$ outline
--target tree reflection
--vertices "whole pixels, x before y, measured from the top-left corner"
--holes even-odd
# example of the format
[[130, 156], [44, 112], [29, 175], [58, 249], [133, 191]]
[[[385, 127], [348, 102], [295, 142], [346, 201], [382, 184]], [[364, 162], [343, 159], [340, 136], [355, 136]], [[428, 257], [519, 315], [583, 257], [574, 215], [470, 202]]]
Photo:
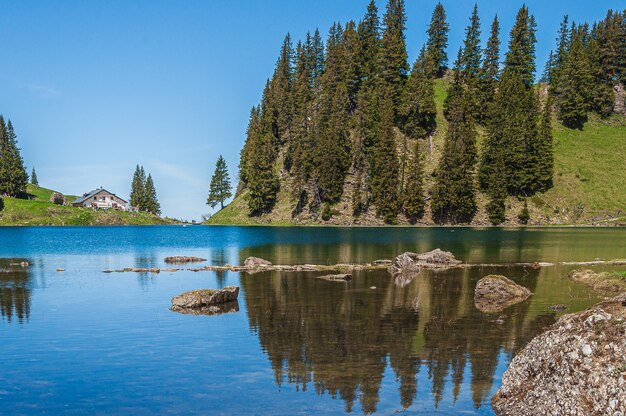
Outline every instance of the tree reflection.
[[26, 259], [0, 259], [0, 313], [3, 320], [5, 319], [9, 322], [16, 318], [19, 323], [27, 322], [30, 315], [30, 300], [31, 296], [30, 287], [30, 279], [28, 266], [22, 264]]
[[[312, 385], [318, 394], [328, 394], [345, 402], [345, 410], [350, 413], [358, 401], [363, 412], [372, 413], [377, 410], [383, 377], [387, 366], [392, 369], [398, 381], [401, 405], [405, 409], [412, 406], [418, 393], [417, 376], [421, 366], [428, 374], [435, 408], [447, 393], [456, 402], [463, 385], [470, 385], [474, 405], [478, 408], [485, 402], [493, 386], [495, 374], [502, 351], [512, 354], [522, 347], [545, 326], [554, 321], [554, 315], [529, 317], [529, 302], [524, 302], [495, 315], [482, 314], [473, 305], [473, 289], [477, 280], [492, 271], [476, 269], [457, 269], [438, 273], [422, 272], [404, 287], [394, 284], [394, 279], [384, 271], [357, 273], [349, 284], [315, 280], [312, 273], [260, 273], [253, 276], [242, 274], [241, 282], [246, 298], [250, 326], [258, 335], [262, 348], [267, 353], [278, 385], [286, 381], [305, 391]], [[532, 291], [536, 285], [538, 270], [516, 271], [523, 277], [522, 283]], [[449, 382], [453, 385], [450, 394], [444, 391]]]

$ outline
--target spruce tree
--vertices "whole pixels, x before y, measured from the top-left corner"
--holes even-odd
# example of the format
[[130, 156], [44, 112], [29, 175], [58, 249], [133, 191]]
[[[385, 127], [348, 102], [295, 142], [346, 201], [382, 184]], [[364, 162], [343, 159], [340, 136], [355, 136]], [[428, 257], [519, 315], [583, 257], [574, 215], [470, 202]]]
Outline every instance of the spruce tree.
[[548, 95], [546, 102], [544, 104], [539, 127], [537, 155], [537, 183], [536, 190], [542, 192], [547, 190], [552, 187], [554, 170], [554, 153], [553, 146], [552, 123], [552, 98]]
[[480, 45], [480, 40], [481, 30], [477, 4], [475, 4], [472, 14], [470, 18], [470, 23], [465, 30], [466, 36], [464, 42], [459, 70], [461, 71], [461, 80], [467, 92], [471, 111], [475, 119], [478, 118], [480, 102], [479, 99], [479, 78], [481, 73], [482, 53]]
[[405, 188], [403, 198], [404, 205], [403, 210], [405, 214], [411, 223], [414, 223], [424, 215], [425, 206], [424, 189], [424, 172], [422, 156], [420, 149], [419, 141], [415, 140], [413, 156], [408, 172], [407, 182]]
[[489, 218], [492, 225], [500, 225], [505, 221], [505, 217], [507, 192], [507, 187], [505, 167], [504, 163], [503, 152], [498, 152], [496, 155], [496, 159], [493, 168], [490, 173], [487, 192], [489, 199], [486, 209]]
[[404, 0], [388, 0], [387, 7], [383, 20], [385, 26], [382, 37], [380, 51], [380, 57], [381, 61], [380, 68], [380, 77], [382, 84], [381, 89], [387, 91], [391, 96], [395, 115], [401, 104], [402, 94], [408, 71], [407, 55], [405, 37], [404, 33], [406, 20]]
[[427, 44], [427, 51], [433, 59], [436, 76], [442, 76], [447, 68], [447, 63], [448, 59], [446, 51], [448, 44], [448, 35], [449, 27], [446, 18], [446, 14], [443, 5], [439, 2], [435, 7], [432, 14], [431, 21], [428, 27], [427, 33], [428, 37]]
[[499, 78], [500, 68], [500, 45], [499, 34], [500, 30], [498, 18], [495, 16], [491, 26], [490, 35], [486, 47], [483, 52], [484, 57], [479, 78], [479, 89], [478, 98], [479, 102], [478, 111], [478, 120], [483, 124], [487, 124], [489, 118], [493, 111], [494, 101]]
[[390, 224], [395, 222], [399, 206], [399, 172], [398, 159], [395, 140], [395, 135], [393, 119], [393, 103], [390, 94], [385, 94], [381, 98], [382, 102], [381, 109], [381, 115], [378, 130], [378, 137], [374, 145], [370, 168], [370, 184], [372, 195], [372, 200], [377, 209], [377, 215], [383, 218], [385, 222]]
[[360, 44], [361, 76], [361, 83], [372, 86], [379, 72], [379, 60], [378, 56], [380, 47], [380, 24], [378, 16], [378, 10], [374, 0], [371, 0], [369, 4], [365, 15], [358, 25], [358, 36]]
[[403, 100], [403, 105], [400, 112], [402, 129], [404, 133], [413, 139], [420, 139], [432, 134], [436, 127], [436, 107], [434, 99], [434, 84], [430, 74], [431, 60], [424, 47], [423, 47], [418, 58], [414, 64], [409, 78], [406, 87]]
[[156, 190], [150, 173], [147, 177], [146, 179], [144, 191], [145, 191], [145, 203], [144, 210], [155, 215], [160, 215], [161, 211], [157, 196]]
[[561, 21], [557, 38], [557, 49], [552, 60], [549, 73], [550, 87], [549, 91], [553, 97], [557, 97], [559, 93], [561, 75], [569, 52], [570, 40], [570, 29], [568, 25], [568, 17], [566, 14]]
[[[433, 220], [438, 224], [470, 223], [476, 213], [476, 205], [474, 176], [477, 153], [476, 148], [476, 132], [474, 119], [471, 112], [471, 104], [461, 84], [460, 72], [457, 66], [453, 83], [451, 88], [461, 92], [454, 94], [453, 100], [449, 102], [449, 124], [445, 138], [443, 151], [436, 172], [435, 184], [432, 193], [431, 207]], [[460, 53], [457, 65], [461, 59]]]
[[144, 193], [145, 177], [146, 176], [142, 177], [142, 170], [139, 165], [137, 165], [133, 177], [131, 185], [130, 200], [130, 205], [137, 208], [140, 212], [144, 210]]
[[6, 195], [13, 197], [19, 196], [25, 193], [28, 182], [28, 176], [20, 153], [20, 149], [17, 146], [17, 139], [11, 120], [4, 126], [4, 119], [0, 117], [0, 124], [3, 124], [0, 128], [0, 193]]
[[230, 179], [228, 173], [227, 167], [224, 158], [220, 155], [216, 163], [215, 170], [211, 179], [209, 194], [206, 204], [213, 208], [219, 203], [222, 210], [224, 207], [224, 201], [232, 196]]
[[38, 178], [34, 167], [33, 166], [30, 178], [30, 183], [35, 186], [39, 186]]
[[530, 214], [528, 208], [527, 200], [525, 198], [523, 207], [521, 211], [518, 215], [518, 219], [520, 223], [524, 225], [528, 224], [528, 223], [530, 219]]
[[248, 205], [251, 215], [258, 215], [270, 211], [276, 202], [279, 188], [279, 182], [278, 175], [275, 169], [273, 148], [271, 136], [266, 132], [253, 141], [253, 145], [248, 162]]

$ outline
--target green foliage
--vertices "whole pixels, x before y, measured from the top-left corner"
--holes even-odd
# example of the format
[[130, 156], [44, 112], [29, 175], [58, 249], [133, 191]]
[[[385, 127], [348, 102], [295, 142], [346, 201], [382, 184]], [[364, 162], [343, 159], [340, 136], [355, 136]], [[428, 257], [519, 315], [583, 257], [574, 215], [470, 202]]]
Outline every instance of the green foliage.
[[507, 187], [504, 162], [502, 152], [498, 152], [496, 161], [493, 170], [491, 170], [488, 186], [487, 193], [489, 197], [489, 201], [486, 210], [490, 221], [492, 225], [498, 225], [504, 222], [506, 218], [505, 215], [506, 209], [505, 207], [507, 195]]
[[518, 219], [521, 224], [525, 225], [529, 222], [530, 218], [527, 202], [525, 199], [523, 208], [519, 214], [518, 215]]
[[385, 91], [391, 96], [394, 111], [400, 107], [402, 98], [402, 93], [407, 76], [408, 71], [407, 54], [404, 34], [406, 19], [404, 4], [404, 0], [388, 0], [386, 12], [383, 19], [385, 27], [382, 37], [380, 49], [380, 60], [381, 58], [380, 70], [381, 90]]
[[332, 213], [330, 205], [327, 203], [326, 202], [323, 206], [322, 214], [321, 216], [323, 221], [328, 221], [331, 219], [332, 215]]
[[145, 184], [146, 180], [144, 168], [137, 165], [135, 170], [131, 184], [130, 201], [130, 205], [137, 208], [140, 212], [145, 210]]
[[449, 27], [446, 18], [446, 14], [442, 4], [439, 2], [434, 8], [429, 26], [427, 32], [428, 37], [427, 44], [427, 51], [433, 59], [435, 72], [436, 76], [442, 76], [447, 68], [447, 63], [448, 59], [446, 51], [448, 44], [448, 35]]
[[221, 154], [217, 160], [214, 173], [211, 179], [210, 186], [209, 195], [206, 203], [213, 208], [219, 203], [222, 210], [224, 207], [224, 201], [232, 196], [230, 179], [228, 173], [227, 167], [224, 159]]
[[0, 212], [4, 210], [4, 200], [1, 196], [0, 199]]
[[436, 108], [434, 98], [434, 84], [430, 74], [430, 69], [433, 65], [429, 55], [426, 53], [425, 48], [422, 48], [420, 55], [414, 64], [409, 78], [406, 87], [403, 100], [403, 105], [400, 112], [401, 118], [401, 128], [406, 135], [413, 139], [423, 138], [433, 133], [436, 128]]
[[478, 100], [479, 104], [477, 114], [478, 119], [482, 124], [486, 124], [493, 113], [494, 100], [499, 79], [500, 65], [500, 42], [499, 37], [500, 29], [497, 15], [493, 20], [487, 45], [483, 52], [484, 57], [479, 77]]
[[145, 211], [151, 213], [155, 215], [160, 215], [161, 211], [157, 196], [156, 191], [151, 174], [148, 174], [146, 181], [144, 191], [145, 189], [145, 196], [146, 200], [145, 205]]
[[25, 193], [28, 182], [28, 178], [20, 152], [20, 150], [17, 146], [17, 138], [10, 120], [5, 125], [4, 118], [0, 115], [0, 194], [2, 194], [13, 197], [21, 196]]
[[425, 209], [424, 186], [424, 170], [422, 156], [420, 150], [419, 140], [418, 142], [416, 139], [414, 147], [412, 164], [411, 162], [408, 173], [407, 182], [404, 190], [403, 199], [404, 204], [403, 209], [404, 213], [413, 224], [417, 220], [423, 217]]
[[276, 201], [279, 184], [278, 176], [275, 170], [274, 163], [273, 148], [270, 136], [266, 135], [253, 139], [253, 146], [247, 168], [248, 172], [248, 186], [249, 190], [248, 203], [250, 214], [257, 215], [271, 210]]
[[30, 182], [32, 185], [39, 186], [38, 178], [34, 167], [33, 166], [30, 178]]

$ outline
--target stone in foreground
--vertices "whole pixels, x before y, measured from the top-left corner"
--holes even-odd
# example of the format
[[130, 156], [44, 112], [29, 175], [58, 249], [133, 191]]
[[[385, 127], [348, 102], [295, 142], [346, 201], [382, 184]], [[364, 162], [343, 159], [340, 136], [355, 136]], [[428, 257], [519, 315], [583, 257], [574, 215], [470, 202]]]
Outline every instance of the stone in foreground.
[[626, 293], [609, 300], [602, 302], [582, 312], [564, 315], [544, 333], [533, 339], [512, 361], [503, 378], [501, 387], [492, 400], [493, 409], [500, 415], [624, 415], [626, 407]]
[[170, 257], [165, 257], [164, 262], [170, 264], [179, 264], [197, 262], [203, 262], [207, 260], [204, 258], [197, 257], [191, 256], [168, 256]]
[[172, 305], [171, 310], [178, 311], [182, 309], [187, 309], [202, 308], [222, 304], [229, 302], [236, 301], [239, 293], [239, 287], [235, 286], [229, 286], [218, 290], [202, 289], [185, 292], [172, 298]]
[[349, 274], [328, 274], [330, 275], [316, 276], [316, 278], [325, 280], [330, 281], [346, 282], [352, 279], [352, 276]]
[[272, 266], [272, 263], [267, 260], [261, 258], [255, 257], [249, 257], [244, 260], [244, 267], [249, 268], [256, 268], [268, 266]]
[[526, 288], [501, 275], [488, 275], [478, 281], [475, 289], [474, 300], [476, 308], [485, 313], [491, 313], [498, 312], [502, 310], [527, 299], [532, 293]]
[[174, 311], [182, 314], [191, 315], [218, 315], [237, 312], [239, 311], [239, 304], [237, 300], [215, 305], [205, 306], [197, 308], [170, 308]]
[[417, 254], [419, 253], [406, 252], [396, 257], [393, 262], [389, 270], [392, 274], [404, 273], [419, 272], [421, 268], [433, 269], [454, 267], [460, 265], [462, 262], [456, 259], [452, 253], [440, 250], [439, 248], [425, 253]]

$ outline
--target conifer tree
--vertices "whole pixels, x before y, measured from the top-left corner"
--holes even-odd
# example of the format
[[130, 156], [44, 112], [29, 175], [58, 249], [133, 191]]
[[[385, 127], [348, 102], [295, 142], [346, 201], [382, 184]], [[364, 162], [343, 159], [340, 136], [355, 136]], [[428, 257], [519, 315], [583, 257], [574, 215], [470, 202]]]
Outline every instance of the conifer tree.
[[423, 177], [424, 171], [421, 151], [420, 150], [419, 141], [415, 140], [413, 155], [413, 159], [410, 165], [408, 172], [407, 183], [404, 191], [403, 200], [404, 204], [403, 209], [410, 222], [414, 223], [424, 215], [425, 206], [424, 189], [424, 181]]
[[393, 103], [390, 94], [383, 94], [381, 109], [381, 115], [378, 130], [378, 137], [374, 145], [370, 168], [370, 184], [372, 195], [372, 202], [376, 205], [377, 211], [377, 215], [383, 218], [385, 222], [394, 224], [399, 207], [399, 174], [398, 159], [395, 140], [395, 135], [393, 121]]
[[146, 179], [144, 191], [145, 197], [145, 203], [144, 210], [155, 215], [160, 215], [161, 211], [157, 196], [156, 190], [150, 173], [147, 177]]
[[404, 0], [388, 0], [386, 12], [383, 19], [385, 27], [383, 33], [381, 42], [380, 53], [381, 64], [380, 65], [380, 75], [382, 84], [381, 89], [386, 91], [390, 94], [394, 107], [394, 115], [401, 104], [403, 88], [407, 77], [408, 69], [406, 45], [404, 32], [406, 20]]
[[428, 36], [427, 45], [427, 51], [433, 59], [436, 76], [442, 76], [447, 68], [447, 63], [448, 59], [446, 51], [448, 44], [448, 35], [449, 27], [446, 18], [446, 14], [443, 6], [440, 2], [435, 6], [427, 32]]
[[230, 179], [228, 173], [227, 167], [224, 159], [221, 154], [217, 160], [214, 173], [211, 179], [209, 194], [206, 204], [213, 208], [219, 203], [222, 210], [224, 207], [224, 201], [232, 196]]
[[133, 177], [131, 185], [130, 200], [130, 205], [137, 208], [140, 212], [144, 210], [145, 179], [145, 173], [142, 177], [143, 168], [140, 169], [140, 165], [137, 165]]
[[461, 71], [461, 80], [467, 92], [471, 111], [475, 119], [478, 118], [480, 101], [479, 100], [479, 79], [481, 71], [482, 55], [480, 44], [480, 40], [481, 30], [477, 4], [475, 4], [472, 14], [470, 18], [470, 23], [465, 30], [466, 36], [464, 42], [459, 70]]
[[521, 211], [518, 215], [518, 219], [521, 224], [526, 225], [530, 219], [530, 214], [528, 208], [527, 200], [525, 198], [523, 207]]
[[0, 115], [0, 194], [16, 197], [25, 193], [28, 182], [28, 176], [20, 153], [20, 149], [17, 146], [17, 138], [11, 120], [4, 126], [4, 120]]
[[423, 47], [418, 58], [414, 64], [409, 78], [406, 87], [403, 100], [403, 106], [400, 112], [402, 129], [404, 133], [413, 139], [418, 139], [423, 138], [433, 133], [436, 127], [436, 108], [434, 98], [434, 84], [432, 78], [430, 77], [432, 62], [424, 47]]
[[542, 192], [547, 190], [552, 187], [553, 176], [554, 172], [554, 153], [553, 146], [552, 123], [552, 97], [549, 95], [544, 105], [539, 126], [537, 156], [537, 183], [536, 190]]
[[34, 167], [33, 166], [30, 178], [30, 182], [32, 185], [39, 186], [38, 178]]
[[496, 155], [496, 159], [493, 168], [490, 173], [487, 192], [489, 199], [486, 209], [489, 218], [492, 225], [497, 225], [502, 224], [505, 220], [505, 213], [506, 209], [505, 205], [508, 192], [507, 191], [506, 173], [503, 156], [503, 152], [498, 152]]
[[379, 61], [378, 57], [380, 46], [380, 24], [378, 16], [378, 10], [374, 0], [371, 0], [369, 4], [365, 15], [358, 25], [358, 36], [360, 44], [361, 70], [361, 84], [373, 85], [379, 72]]
[[290, 34], [288, 32], [282, 44], [279, 57], [276, 64], [276, 68], [271, 82], [272, 88], [272, 117], [275, 124], [275, 135], [278, 139], [278, 143], [285, 143], [288, 139], [288, 135], [291, 125], [293, 110], [292, 96], [291, 92], [292, 86], [292, 73], [293, 51]]
[[554, 97], [558, 96], [560, 84], [561, 74], [569, 52], [570, 40], [570, 29], [568, 25], [568, 16], [565, 14], [560, 24], [558, 35], [556, 40], [557, 42], [557, 49], [553, 57], [549, 71], [550, 87], [549, 92]]
[[498, 18], [496, 14], [492, 23], [487, 45], [483, 52], [484, 57], [479, 79], [479, 90], [478, 97], [479, 101], [478, 112], [478, 119], [482, 124], [486, 124], [491, 114], [496, 93], [496, 89], [498, 84], [500, 68], [500, 45], [499, 34], [500, 30]]
[[449, 125], [446, 133], [443, 151], [436, 172], [436, 181], [432, 193], [431, 207], [433, 220], [438, 224], [470, 223], [476, 211], [474, 176], [477, 153], [476, 148], [476, 132], [474, 119], [471, 113], [471, 104], [463, 90], [458, 65], [462, 59], [460, 53], [454, 79], [451, 89], [456, 89], [461, 93], [456, 93], [449, 103]]
[[248, 186], [249, 190], [248, 203], [250, 214], [257, 215], [270, 211], [276, 202], [279, 185], [278, 175], [275, 169], [272, 141], [270, 134], [266, 133], [252, 141], [253, 145], [248, 162]]

